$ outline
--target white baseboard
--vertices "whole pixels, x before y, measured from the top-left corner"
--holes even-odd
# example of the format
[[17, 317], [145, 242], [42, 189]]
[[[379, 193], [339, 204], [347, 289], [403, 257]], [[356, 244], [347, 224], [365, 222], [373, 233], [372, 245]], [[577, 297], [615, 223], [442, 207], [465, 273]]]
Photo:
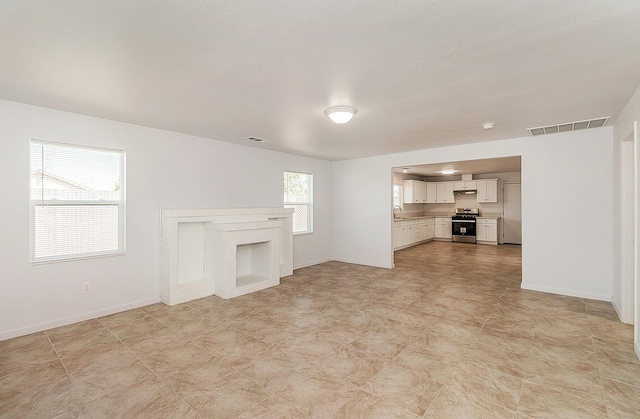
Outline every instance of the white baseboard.
[[601, 295], [597, 294], [587, 293], [580, 291], [564, 289], [550, 287], [542, 285], [525, 283], [524, 280], [521, 285], [521, 288], [527, 290], [536, 291], [555, 294], [574, 297], [596, 300], [602, 301], [611, 302], [612, 299], [610, 295]]
[[393, 268], [393, 266], [385, 265], [374, 264], [369, 262], [350, 260], [347, 259], [333, 258], [333, 261], [354, 264], [367, 266], [380, 268], [391, 269]]
[[304, 264], [294, 265], [293, 270], [294, 268], [294, 270], [308, 267], [319, 264], [328, 262], [333, 260], [330, 258], [324, 258], [316, 261], [303, 263]]
[[611, 300], [611, 302], [614, 308], [619, 319], [622, 321], [622, 315], [621, 310], [612, 297]]
[[56, 320], [25, 327], [4, 332], [0, 332], [0, 341], [1, 341], [50, 329], [100, 317], [157, 303], [161, 301], [160, 297], [156, 297], [150, 299], [138, 301], [126, 304], [79, 315]]

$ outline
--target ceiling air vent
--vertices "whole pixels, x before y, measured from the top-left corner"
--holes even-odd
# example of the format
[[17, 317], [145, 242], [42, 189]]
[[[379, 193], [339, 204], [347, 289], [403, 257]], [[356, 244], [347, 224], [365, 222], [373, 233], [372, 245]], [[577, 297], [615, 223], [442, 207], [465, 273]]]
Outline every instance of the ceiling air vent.
[[259, 143], [268, 143], [272, 141], [256, 137], [250, 136], [249, 137], [245, 137], [245, 139], [251, 141]]
[[559, 124], [541, 127], [529, 128], [527, 130], [531, 136], [535, 136], [563, 132], [573, 131], [582, 129], [602, 127], [608, 123], [610, 116], [605, 117]]

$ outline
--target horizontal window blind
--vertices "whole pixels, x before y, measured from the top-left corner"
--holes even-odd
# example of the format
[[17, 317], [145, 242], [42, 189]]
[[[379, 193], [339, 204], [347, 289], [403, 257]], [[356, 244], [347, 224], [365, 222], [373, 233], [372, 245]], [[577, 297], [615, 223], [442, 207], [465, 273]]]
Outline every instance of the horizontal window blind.
[[313, 231], [312, 226], [312, 174], [284, 171], [284, 208], [294, 208], [293, 219], [293, 233], [309, 233]]
[[117, 254], [124, 253], [125, 187], [125, 158], [124, 151], [103, 149], [31, 140], [31, 197], [32, 247], [31, 256], [33, 262], [41, 262]]

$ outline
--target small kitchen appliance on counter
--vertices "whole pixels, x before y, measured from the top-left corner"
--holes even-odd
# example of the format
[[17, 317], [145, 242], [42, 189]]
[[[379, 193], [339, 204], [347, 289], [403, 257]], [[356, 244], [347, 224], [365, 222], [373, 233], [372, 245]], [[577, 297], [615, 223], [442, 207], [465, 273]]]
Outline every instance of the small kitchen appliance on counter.
[[476, 243], [476, 217], [479, 216], [479, 208], [456, 208], [454, 217], [452, 216], [452, 242]]

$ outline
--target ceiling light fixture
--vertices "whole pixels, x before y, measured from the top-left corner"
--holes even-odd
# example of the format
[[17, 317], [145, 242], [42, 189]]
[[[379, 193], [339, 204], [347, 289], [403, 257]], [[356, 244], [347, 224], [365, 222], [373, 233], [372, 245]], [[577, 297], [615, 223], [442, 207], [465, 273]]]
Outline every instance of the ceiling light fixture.
[[346, 123], [350, 121], [357, 111], [357, 109], [352, 107], [346, 106], [335, 106], [337, 107], [332, 107], [325, 110], [325, 114], [336, 124], [342, 124]]
[[495, 124], [496, 123], [490, 122], [486, 123], [485, 123], [482, 125], [483, 129], [488, 130], [494, 128]]
[[451, 169], [444, 169], [440, 172], [444, 175], [448, 175], [456, 173], [455, 172], [455, 170]]
[[409, 171], [409, 169], [407, 168], [402, 168], [402, 173], [408, 173]]

